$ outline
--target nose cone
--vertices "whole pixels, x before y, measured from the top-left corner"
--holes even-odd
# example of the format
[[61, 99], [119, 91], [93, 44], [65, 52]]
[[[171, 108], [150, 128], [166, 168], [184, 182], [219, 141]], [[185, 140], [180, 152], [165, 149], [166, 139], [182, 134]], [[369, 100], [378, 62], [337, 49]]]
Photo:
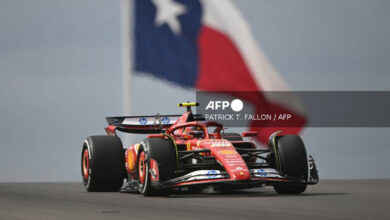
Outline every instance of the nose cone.
[[219, 161], [224, 165], [224, 167], [229, 174], [232, 180], [247, 180], [251, 178], [249, 170], [245, 162], [242, 158], [240, 154], [232, 147], [230, 148], [223, 148], [215, 149], [215, 154], [214, 154]]
[[244, 168], [244, 169], [240, 170], [242, 169], [237, 170], [237, 168], [233, 170], [232, 170], [231, 174], [231, 178], [235, 179], [236, 180], [247, 180], [251, 178], [249, 170]]

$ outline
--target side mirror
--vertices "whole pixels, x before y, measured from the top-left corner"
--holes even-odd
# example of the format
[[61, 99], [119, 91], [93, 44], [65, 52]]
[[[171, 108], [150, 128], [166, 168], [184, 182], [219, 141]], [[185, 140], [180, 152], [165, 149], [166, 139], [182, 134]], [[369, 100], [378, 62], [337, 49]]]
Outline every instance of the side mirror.
[[243, 132], [242, 135], [244, 137], [257, 137], [258, 135], [259, 134], [255, 131], [250, 131], [246, 132]]

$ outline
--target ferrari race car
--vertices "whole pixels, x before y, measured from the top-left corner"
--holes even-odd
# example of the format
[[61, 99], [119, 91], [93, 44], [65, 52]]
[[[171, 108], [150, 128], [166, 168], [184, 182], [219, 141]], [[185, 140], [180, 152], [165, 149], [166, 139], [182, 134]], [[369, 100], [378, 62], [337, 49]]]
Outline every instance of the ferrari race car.
[[[177, 191], [183, 191], [198, 192], [204, 188], [212, 186], [216, 190], [224, 191], [229, 190], [272, 185], [278, 194], [299, 194], [304, 192], [308, 184], [315, 184], [319, 182], [318, 173], [313, 158], [307, 155], [305, 147], [300, 137], [296, 135], [280, 135], [280, 131], [273, 134], [269, 137], [268, 149], [258, 148], [252, 139], [258, 135], [254, 132], [232, 133], [224, 133], [225, 128], [222, 124], [211, 121], [206, 121], [202, 115], [193, 114], [190, 106], [197, 106], [199, 103], [180, 103], [179, 107], [187, 107], [187, 111], [181, 115], [167, 115], [116, 117], [107, 117], [106, 119], [109, 125], [105, 128], [107, 135], [87, 137], [83, 144], [81, 159], [81, 170], [83, 183], [87, 191], [123, 191], [138, 192], [145, 196], [162, 195], [168, 195]], [[147, 138], [141, 142], [124, 149], [121, 140], [117, 135], [117, 131], [128, 133], [148, 134]]]

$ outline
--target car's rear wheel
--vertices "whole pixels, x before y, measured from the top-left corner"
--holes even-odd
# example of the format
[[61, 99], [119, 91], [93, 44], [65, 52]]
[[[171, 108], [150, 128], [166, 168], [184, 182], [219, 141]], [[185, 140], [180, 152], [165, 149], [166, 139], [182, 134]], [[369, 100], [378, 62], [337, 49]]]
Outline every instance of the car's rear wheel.
[[[306, 181], [308, 176], [308, 163], [306, 150], [304, 144], [299, 136], [295, 135], [287, 135], [283, 136], [276, 137], [276, 147], [275, 158], [278, 160], [274, 163], [278, 163], [278, 167], [281, 172], [291, 178], [299, 180]], [[276, 192], [280, 194], [298, 194], [303, 193], [306, 189], [307, 183], [280, 183], [273, 186]]]
[[118, 191], [123, 183], [125, 169], [124, 154], [121, 140], [115, 136], [90, 136], [84, 141], [81, 158], [81, 171], [83, 183], [87, 191], [91, 192], [100, 191]]
[[[173, 143], [170, 139], [158, 138], [147, 138], [143, 143], [140, 148], [138, 156], [138, 162], [137, 166], [139, 181], [139, 191], [142, 195], [147, 196], [165, 196], [170, 194], [170, 190], [161, 188], [159, 187], [159, 183], [173, 178], [176, 176], [175, 172], [177, 167], [176, 152], [175, 147]], [[158, 168], [152, 171], [152, 160], [154, 160], [157, 167]], [[151, 177], [154, 173], [154, 178]], [[156, 175], [158, 177], [156, 180]]]

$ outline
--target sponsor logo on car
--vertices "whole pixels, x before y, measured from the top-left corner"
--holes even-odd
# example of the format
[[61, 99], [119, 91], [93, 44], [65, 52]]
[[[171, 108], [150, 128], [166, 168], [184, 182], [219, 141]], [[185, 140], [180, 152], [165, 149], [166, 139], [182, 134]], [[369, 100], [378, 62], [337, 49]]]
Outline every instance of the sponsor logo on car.
[[210, 178], [216, 178], [218, 174], [215, 170], [211, 170], [207, 172], [207, 177]]
[[235, 163], [237, 166], [237, 163], [241, 164], [245, 164], [241, 159], [233, 158], [229, 158], [224, 160], [229, 164], [231, 164]]
[[139, 123], [142, 125], [146, 125], [147, 123], [147, 119], [145, 117], [141, 117], [139, 120]]
[[222, 178], [224, 177], [219, 170], [197, 170], [199, 171], [194, 171], [184, 176], [188, 177], [187, 181], [198, 180], [209, 179], [213, 179]]
[[228, 142], [214, 142], [216, 143], [212, 143], [210, 147], [229, 147], [232, 145]]
[[163, 117], [161, 120], [162, 124], [169, 124], [170, 123], [170, 119], [167, 117]]
[[218, 151], [220, 153], [218, 154], [226, 155], [230, 155], [235, 154], [235, 151], [233, 150], [222, 150]]
[[261, 169], [253, 169], [250, 171], [252, 175], [254, 175], [255, 177], [259, 177], [276, 178], [283, 178], [279, 173], [279, 172], [272, 168], [265, 168]]
[[267, 172], [263, 169], [258, 169], [257, 172], [258, 175], [262, 177], [266, 177], [267, 176]]

